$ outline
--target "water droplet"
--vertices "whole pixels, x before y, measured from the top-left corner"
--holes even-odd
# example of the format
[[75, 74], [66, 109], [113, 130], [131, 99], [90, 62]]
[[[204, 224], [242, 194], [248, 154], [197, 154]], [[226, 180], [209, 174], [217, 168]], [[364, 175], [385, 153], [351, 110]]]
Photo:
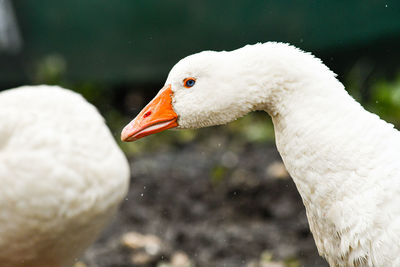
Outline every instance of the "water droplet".
[[145, 194], [141, 193], [141, 197], [145, 196], [143, 195]]
[[385, 8], [389, 7], [387, 6], [389, 5], [385, 4]]

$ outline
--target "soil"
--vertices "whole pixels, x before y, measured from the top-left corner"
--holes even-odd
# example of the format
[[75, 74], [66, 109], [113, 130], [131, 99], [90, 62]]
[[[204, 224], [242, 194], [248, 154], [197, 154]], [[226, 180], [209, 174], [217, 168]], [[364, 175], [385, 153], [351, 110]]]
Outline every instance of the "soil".
[[[318, 254], [307, 221], [303, 204], [292, 180], [280, 171], [281, 159], [273, 144], [248, 144], [237, 146], [222, 138], [216, 137], [206, 143], [193, 143], [182, 146], [171, 146], [155, 152], [145, 152], [130, 159], [132, 171], [130, 190], [117, 216], [99, 240], [87, 250], [82, 260], [88, 267], [160, 266], [158, 262], [168, 260], [175, 251], [183, 251], [197, 267], [227, 266], [231, 267], [250, 266], [250, 262], [256, 262], [264, 252], [269, 252], [274, 261], [295, 262], [291, 266], [329, 266]], [[121, 245], [121, 237], [126, 233], [131, 231], [143, 234], [151, 234], [156, 236], [163, 242], [163, 249], [155, 257], [136, 265], [131, 262], [132, 250]]]

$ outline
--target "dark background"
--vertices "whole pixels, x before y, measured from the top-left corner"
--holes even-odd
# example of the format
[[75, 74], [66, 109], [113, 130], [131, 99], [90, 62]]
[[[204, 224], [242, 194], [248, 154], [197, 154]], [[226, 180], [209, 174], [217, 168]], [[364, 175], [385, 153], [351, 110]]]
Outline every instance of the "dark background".
[[66, 64], [63, 76], [67, 81], [76, 82], [91, 80], [112, 85], [121, 84], [135, 84], [161, 83], [171, 67], [180, 58], [202, 50], [232, 50], [251, 43], [270, 41], [288, 42], [323, 58], [327, 64], [338, 72], [342, 72], [358, 58], [368, 57], [381, 63], [392, 63], [394, 54], [399, 54], [397, 47], [400, 43], [400, 3], [396, 1], [361, 0], [347, 1], [260, 1], [185, 1], [181, 0], [167, 1], [118, 1], [96, 0], [78, 1], [25, 0], [13, 2], [16, 17], [21, 39], [21, 47], [11, 55], [5, 48], [2, 54], [0, 80], [2, 84], [16, 85], [35, 82], [36, 66], [50, 56], [57, 56]]

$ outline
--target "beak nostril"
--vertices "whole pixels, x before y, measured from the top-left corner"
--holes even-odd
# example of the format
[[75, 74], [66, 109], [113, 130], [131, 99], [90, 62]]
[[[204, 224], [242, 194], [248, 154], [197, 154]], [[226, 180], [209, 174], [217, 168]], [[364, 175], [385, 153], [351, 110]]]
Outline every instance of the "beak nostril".
[[145, 113], [143, 117], [145, 118], [151, 115], [152, 113], [153, 112], [149, 111]]

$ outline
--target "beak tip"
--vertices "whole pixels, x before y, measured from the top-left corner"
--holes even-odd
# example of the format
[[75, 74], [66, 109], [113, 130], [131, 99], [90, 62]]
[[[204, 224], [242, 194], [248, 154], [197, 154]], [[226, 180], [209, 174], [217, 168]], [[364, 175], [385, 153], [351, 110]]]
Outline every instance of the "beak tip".
[[138, 140], [135, 138], [130, 138], [129, 136], [125, 136], [121, 135], [121, 141], [126, 142], [130, 142]]
[[126, 142], [127, 140], [126, 136], [124, 135], [122, 134], [124, 133], [122, 133], [120, 138], [122, 142]]
[[126, 142], [134, 141], [136, 139], [130, 140], [131, 135], [132, 136], [131, 132], [132, 132], [131, 128], [132, 128], [131, 124], [127, 124], [129, 125], [125, 126], [121, 133], [121, 137], [120, 135], [121, 141]]

